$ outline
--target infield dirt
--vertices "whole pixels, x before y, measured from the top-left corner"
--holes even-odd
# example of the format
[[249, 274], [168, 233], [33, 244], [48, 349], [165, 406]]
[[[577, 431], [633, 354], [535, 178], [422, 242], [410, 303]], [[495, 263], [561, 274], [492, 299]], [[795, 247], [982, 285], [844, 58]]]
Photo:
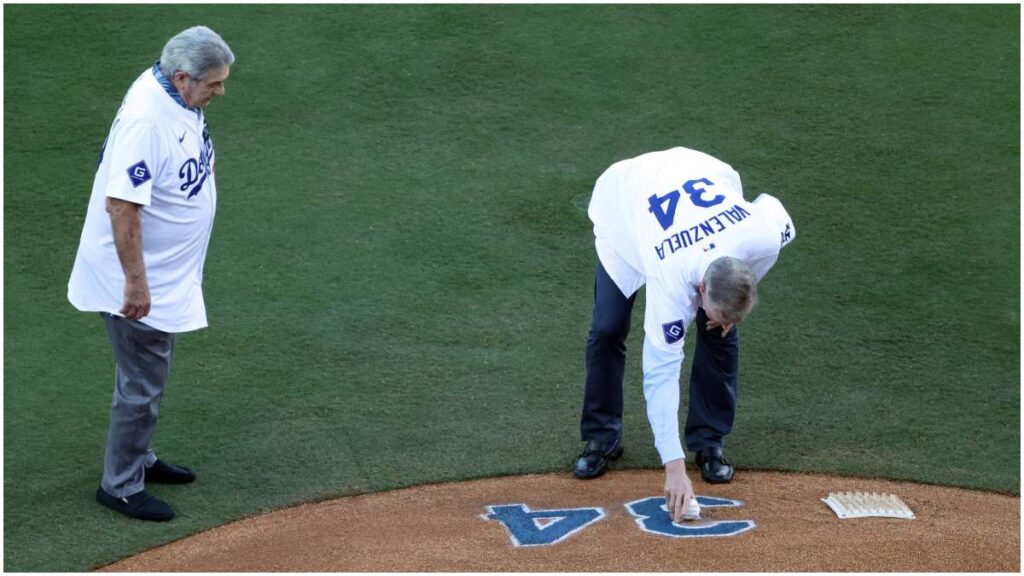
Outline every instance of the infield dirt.
[[[303, 505], [236, 522], [160, 547], [103, 568], [107, 571], [592, 571], [855, 571], [1018, 572], [1020, 568], [1020, 497], [950, 488], [881, 480], [739, 471], [731, 484], [714, 486], [695, 481], [696, 494], [741, 500], [743, 507], [704, 509], [707, 520], [754, 520], [756, 528], [732, 537], [679, 539], [642, 532], [623, 504], [650, 496], [661, 496], [663, 473], [655, 471], [613, 471], [594, 481], [577, 481], [568, 474], [532, 475], [425, 486]], [[523, 503], [533, 510], [582, 507], [602, 507], [606, 517], [558, 543], [541, 547], [516, 548], [502, 523], [482, 518], [487, 506]], [[820, 500], [830, 493], [851, 491], [888, 493], [898, 495], [915, 513], [916, 519], [864, 518], [841, 520]]]

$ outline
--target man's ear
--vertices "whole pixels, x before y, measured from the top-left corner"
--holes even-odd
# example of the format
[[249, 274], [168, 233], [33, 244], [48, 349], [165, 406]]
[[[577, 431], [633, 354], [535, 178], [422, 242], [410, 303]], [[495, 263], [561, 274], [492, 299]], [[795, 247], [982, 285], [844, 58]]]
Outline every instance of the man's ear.
[[702, 296], [706, 293], [706, 284], [704, 280], [701, 280], [698, 285], [699, 291]]

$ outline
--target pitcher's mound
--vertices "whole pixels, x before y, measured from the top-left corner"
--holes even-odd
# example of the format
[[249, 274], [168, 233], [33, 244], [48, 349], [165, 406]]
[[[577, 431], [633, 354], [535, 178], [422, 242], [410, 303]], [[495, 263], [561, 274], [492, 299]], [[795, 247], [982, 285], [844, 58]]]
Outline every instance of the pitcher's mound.
[[[534, 475], [425, 486], [304, 505], [233, 523], [154, 549], [104, 568], [110, 571], [289, 571], [382, 571], [614, 571], [643, 572], [666, 571], [923, 571], [946, 572], [975, 571], [1019, 572], [1020, 568], [1020, 506], [1019, 497], [907, 483], [826, 476], [739, 471], [731, 485], [707, 485], [691, 471], [697, 495], [739, 501], [733, 506], [704, 506], [704, 522], [684, 525], [693, 537], [666, 537], [659, 529], [673, 530], [670, 524], [645, 524], [641, 511], [657, 509], [656, 501], [637, 502], [662, 495], [664, 472], [656, 471], [613, 471], [596, 480], [578, 481], [568, 474]], [[830, 492], [894, 493], [914, 512], [916, 519], [860, 518], [840, 520], [822, 501]], [[711, 537], [692, 530], [710, 525], [717, 520], [736, 534]], [[497, 505], [522, 505], [501, 509], [503, 522], [490, 514]]]

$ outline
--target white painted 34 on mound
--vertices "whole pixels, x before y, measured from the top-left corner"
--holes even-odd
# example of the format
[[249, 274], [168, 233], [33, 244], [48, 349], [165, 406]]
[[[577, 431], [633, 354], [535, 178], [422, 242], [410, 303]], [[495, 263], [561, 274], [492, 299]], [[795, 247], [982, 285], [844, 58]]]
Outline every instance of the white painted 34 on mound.
[[[563, 541], [605, 518], [606, 511], [599, 507], [589, 507], [541, 510], [532, 511], [525, 503], [486, 506], [487, 512], [481, 518], [500, 522], [506, 530], [514, 547], [549, 546]], [[634, 517], [637, 525], [643, 532], [671, 538], [698, 538], [734, 536], [755, 529], [756, 523], [752, 520], [732, 520], [724, 521], [702, 520], [680, 523], [673, 522], [667, 510], [664, 497], [649, 497], [623, 504], [629, 514]], [[697, 502], [702, 509], [743, 507], [743, 503], [737, 500], [704, 496], [696, 496]]]

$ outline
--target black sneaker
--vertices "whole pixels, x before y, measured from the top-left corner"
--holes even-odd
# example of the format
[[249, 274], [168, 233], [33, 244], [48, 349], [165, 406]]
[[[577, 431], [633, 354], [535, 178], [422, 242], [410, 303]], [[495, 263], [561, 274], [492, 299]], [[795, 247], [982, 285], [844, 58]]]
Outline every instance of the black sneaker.
[[112, 496], [100, 487], [96, 493], [96, 501], [118, 512], [137, 519], [160, 522], [172, 520], [175, 516], [175, 512], [167, 503], [156, 497], [148, 494], [145, 490], [127, 497], [120, 498]]
[[576, 460], [573, 473], [576, 478], [583, 479], [597, 478], [606, 472], [610, 461], [618, 459], [624, 453], [620, 438], [616, 438], [610, 447], [605, 449], [599, 441], [595, 440], [589, 441], [586, 447]]
[[731, 482], [734, 474], [734, 468], [725, 457], [722, 448], [717, 446], [705, 448], [697, 452], [696, 463], [700, 469], [704, 481], [711, 484], [722, 484]]
[[149, 483], [178, 484], [185, 484], [190, 483], [196, 480], [196, 474], [191, 470], [185, 467], [179, 466], [164, 462], [159, 459], [155, 461], [154, 465], [145, 469], [144, 482]]

